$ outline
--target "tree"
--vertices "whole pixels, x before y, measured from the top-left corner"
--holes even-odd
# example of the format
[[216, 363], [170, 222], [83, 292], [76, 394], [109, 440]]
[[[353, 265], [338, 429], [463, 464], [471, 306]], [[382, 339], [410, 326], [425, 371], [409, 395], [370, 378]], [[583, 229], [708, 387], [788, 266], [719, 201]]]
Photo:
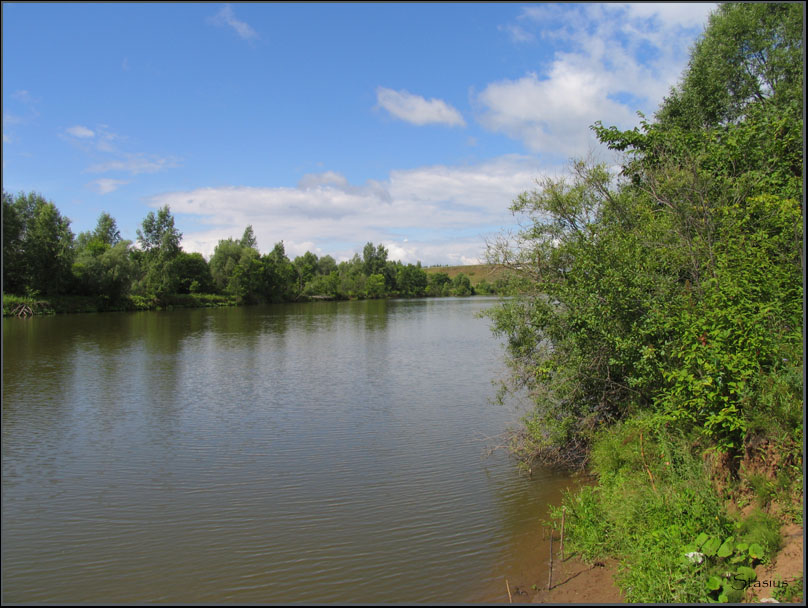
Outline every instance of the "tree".
[[255, 249], [257, 250], [257, 241], [253, 230], [252, 225], [248, 225], [245, 230], [241, 239], [240, 244], [244, 247]]
[[473, 295], [473, 289], [471, 285], [469, 277], [462, 273], [458, 273], [452, 281], [452, 294], [456, 296], [468, 296]]
[[297, 274], [298, 283], [297, 288], [298, 293], [302, 293], [304, 286], [312, 280], [317, 272], [318, 268], [318, 259], [316, 255], [307, 251], [305, 254], [296, 258], [293, 263]]
[[803, 6], [798, 3], [723, 3], [711, 15], [703, 36], [695, 45], [686, 71], [679, 85], [663, 103], [657, 115], [658, 122], [692, 129], [716, 126], [741, 120], [750, 104], [763, 102], [772, 104], [782, 111], [789, 108], [803, 111]]
[[98, 219], [96, 227], [92, 234], [93, 237], [106, 244], [112, 247], [121, 241], [121, 235], [116, 223], [115, 219], [105, 212], [102, 212]]
[[130, 291], [136, 268], [129, 251], [131, 241], [120, 240], [111, 246], [94, 239], [86, 246], [79, 250], [73, 268], [79, 291], [85, 295], [96, 296], [113, 304], [117, 303]]
[[447, 273], [438, 272], [436, 273], [430, 273], [428, 277], [426, 292], [428, 296], [439, 297], [444, 295], [444, 289], [451, 284], [451, 280]]
[[328, 254], [324, 256], [320, 257], [317, 263], [317, 274], [325, 276], [329, 275], [333, 272], [337, 270], [337, 264], [334, 258]]
[[157, 214], [150, 211], [142, 223], [142, 227], [137, 230], [138, 242], [145, 253], [156, 252], [161, 255], [175, 256], [179, 250], [182, 234], [175, 227], [174, 217], [170, 214], [170, 209], [167, 205], [158, 210]]
[[420, 262], [416, 265], [408, 264], [409, 265], [399, 267], [396, 279], [396, 284], [400, 295], [407, 297], [416, 297], [425, 295], [427, 287], [427, 276], [421, 267]]
[[794, 99], [801, 95], [801, 40], [794, 40], [793, 8], [783, 5], [725, 5], [714, 15], [681, 83], [653, 120], [627, 133], [595, 124], [599, 138], [613, 148], [629, 152], [620, 180], [614, 180], [606, 168], [575, 162], [569, 178], [542, 180], [537, 190], [519, 196], [511, 211], [526, 217], [526, 227], [512, 242], [501, 242], [490, 249], [490, 257], [530, 280], [532, 288], [492, 312], [496, 330], [507, 339], [513, 388], [526, 389], [536, 406], [526, 423], [525, 456], [576, 465], [586, 462], [589, 445], [601, 427], [641, 414], [701, 435], [707, 445], [737, 454], [752, 431], [763, 433], [786, 413], [801, 410], [801, 396], [788, 379], [799, 366], [788, 361], [801, 361], [802, 179], [801, 114], [794, 112]]
[[141, 290], [159, 298], [163, 298], [172, 293], [176, 293], [179, 286], [179, 269], [177, 263], [182, 235], [175, 227], [174, 217], [170, 214], [170, 208], [166, 205], [156, 212], [150, 212], [143, 221], [142, 227], [137, 230], [138, 242], [143, 252], [143, 277], [140, 282]]
[[367, 279], [365, 284], [366, 294], [368, 298], [380, 298], [384, 296], [385, 292], [385, 280], [383, 274], [372, 274]]
[[214, 290], [214, 284], [209, 265], [200, 253], [188, 253], [181, 251], [178, 256], [176, 264], [179, 280], [177, 293], [212, 293]]
[[211, 275], [216, 289], [221, 292], [226, 291], [238, 263], [245, 248], [241, 243], [231, 238], [219, 241], [210, 260], [209, 266]]
[[270, 301], [293, 300], [299, 296], [297, 271], [286, 255], [283, 240], [274, 245], [273, 250], [262, 258], [263, 272], [263, 296]]
[[22, 293], [25, 289], [26, 281], [23, 250], [24, 220], [15, 204], [14, 197], [3, 189], [2, 196], [3, 230], [3, 290], [7, 293]]
[[388, 255], [387, 249], [381, 244], [374, 247], [373, 243], [369, 242], [364, 246], [363, 253], [363, 273], [368, 277], [374, 274], [382, 274]]
[[4, 230], [8, 229], [8, 235], [4, 234], [4, 289], [13, 290], [19, 293], [28, 291], [45, 295], [54, 295], [67, 292], [72, 280], [71, 268], [74, 257], [74, 236], [70, 228], [70, 220], [62, 216], [53, 203], [47, 201], [37, 193], [32, 192], [28, 194], [21, 193], [15, 197], [3, 194]]

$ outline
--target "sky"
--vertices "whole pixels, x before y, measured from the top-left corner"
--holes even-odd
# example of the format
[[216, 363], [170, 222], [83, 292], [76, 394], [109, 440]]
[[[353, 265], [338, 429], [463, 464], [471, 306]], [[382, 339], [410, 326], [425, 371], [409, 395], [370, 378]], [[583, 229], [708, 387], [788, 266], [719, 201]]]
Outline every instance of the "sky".
[[627, 129], [639, 125], [639, 111], [650, 118], [686, 68], [689, 50], [704, 28], [712, 3], [345, 3], [2, 3], [3, 189], [12, 193], [37, 191], [70, 219], [74, 234], [93, 229], [102, 211], [114, 216], [124, 238], [136, 241], [136, 231], [148, 213], [168, 204], [182, 237], [182, 249], [210, 257], [220, 239], [239, 238], [251, 224], [263, 253], [282, 240], [291, 259], [308, 251], [347, 260], [368, 242], [385, 245], [390, 259], [427, 264], [470, 264], [484, 260], [486, 241], [517, 224], [508, 207], [521, 192], [533, 190], [543, 176], [563, 176], [572, 158], [591, 157], [606, 163], [618, 162], [593, 136], [590, 126], [597, 121]]

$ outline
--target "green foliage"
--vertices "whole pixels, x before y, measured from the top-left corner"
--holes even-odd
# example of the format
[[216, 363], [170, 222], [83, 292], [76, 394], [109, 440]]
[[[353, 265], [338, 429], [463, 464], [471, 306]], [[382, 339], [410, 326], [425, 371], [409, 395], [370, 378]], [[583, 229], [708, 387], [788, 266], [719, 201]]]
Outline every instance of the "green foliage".
[[761, 510], [757, 509], [737, 525], [737, 537], [747, 544], [749, 554], [752, 558], [764, 562], [769, 562], [780, 548], [782, 544], [782, 539], [780, 533], [780, 524], [775, 518]]
[[418, 297], [426, 294], [428, 279], [419, 262], [417, 265], [407, 264], [406, 266], [398, 264], [395, 283], [399, 295], [403, 297]]
[[796, 491], [793, 478], [801, 482], [803, 342], [802, 79], [802, 6], [779, 4], [722, 4], [695, 49], [681, 83], [652, 121], [626, 132], [597, 123], [593, 128], [602, 142], [626, 155], [620, 177], [614, 178], [604, 168], [575, 162], [570, 177], [545, 181], [513, 202], [512, 210], [524, 218], [523, 231], [490, 247], [490, 258], [530, 278], [530, 289], [491, 312], [495, 330], [506, 338], [512, 375], [507, 390], [525, 390], [535, 404], [517, 444], [521, 458], [571, 466], [591, 465], [599, 483], [565, 499], [570, 544], [588, 560], [613, 554], [621, 561], [620, 584], [629, 602], [737, 602], [754, 579], [753, 566], [772, 557], [780, 543], [777, 521], [759, 511], [737, 525], [725, 513], [701, 458], [705, 450], [729, 452], [724, 461], [735, 462], [752, 440], [768, 441], [788, 472], [774, 480], [764, 475], [747, 477], [762, 503]]
[[257, 250], [257, 240], [254, 234], [253, 230], [252, 225], [248, 225], [245, 230], [241, 239], [240, 244], [243, 247], [249, 248]]
[[[801, 39], [794, 38], [797, 15], [801, 30], [801, 10], [783, 5], [722, 5], [697, 49], [676, 98], [698, 98], [711, 119], [676, 116], [670, 99], [656, 121], [629, 132], [594, 125], [600, 140], [628, 155], [620, 180], [613, 180], [604, 168], [575, 163], [571, 178], [542, 181], [538, 190], [518, 197], [511, 210], [526, 218], [526, 227], [512, 243], [498, 243], [490, 250], [492, 260], [509, 264], [533, 279], [531, 291], [493, 313], [495, 330], [506, 337], [515, 378], [511, 388], [527, 388], [537, 406], [527, 423], [536, 457], [559, 454], [559, 446], [567, 446], [566, 462], [582, 463], [594, 429], [640, 411], [658, 411], [677, 423], [698, 430], [720, 450], [738, 450], [762, 411], [777, 415], [773, 428], [794, 428], [802, 400], [793, 380], [802, 362], [802, 128], [801, 105], [792, 104], [798, 82], [801, 99]], [[704, 88], [708, 85], [728, 88], [726, 98]], [[760, 64], [761, 57], [770, 58], [773, 65]], [[717, 73], [727, 61], [729, 73]]]
[[176, 228], [174, 219], [167, 204], [156, 213], [150, 212], [144, 220], [141, 227], [137, 231], [138, 243], [143, 253], [141, 261], [141, 279], [136, 283], [135, 290], [142, 294], [153, 296], [160, 300], [173, 293], [178, 291], [180, 280], [180, 264], [178, 260], [182, 235]]
[[428, 275], [427, 290], [427, 295], [436, 296], [448, 295], [448, 291], [451, 280], [447, 273], [439, 272]]
[[741, 602], [746, 589], [756, 581], [755, 565], [769, 561], [780, 546], [779, 522], [762, 512], [756, 511], [744, 520], [735, 524], [735, 534], [729, 536], [718, 534], [700, 533], [691, 544], [684, 547], [680, 570], [684, 575], [702, 583], [701, 595], [696, 601], [723, 602]]
[[22, 293], [26, 282], [23, 255], [22, 240], [24, 233], [24, 221], [15, 203], [14, 197], [3, 189], [2, 196], [3, 240], [3, 286], [4, 292], [17, 293]]
[[[732, 522], [724, 515], [720, 500], [712, 488], [703, 461], [687, 436], [672, 432], [659, 417], [638, 417], [597, 434], [592, 451], [592, 470], [598, 479], [598, 485], [585, 487], [575, 494], [567, 494], [564, 500], [568, 546], [588, 561], [616, 555], [621, 563], [618, 581], [629, 602], [694, 602], [701, 597], [703, 580], [683, 558], [693, 540], [702, 533], [721, 540], [711, 542], [710, 551], [725, 553], [728, 548], [722, 542], [732, 533]], [[560, 517], [559, 507], [553, 515], [557, 524]]]
[[15, 197], [3, 192], [3, 228], [4, 232], [3, 251], [3, 272], [4, 290], [14, 293], [53, 295], [66, 292], [72, 281], [71, 269], [75, 255], [73, 234], [70, 228], [70, 220], [62, 216], [53, 203], [47, 201], [37, 193], [20, 193]]
[[367, 279], [365, 285], [366, 293], [368, 298], [379, 298], [383, 296], [385, 291], [385, 277], [381, 274], [372, 274]]
[[[240, 240], [231, 238], [220, 240], [208, 264], [201, 254], [184, 252], [180, 245], [181, 235], [167, 206], [148, 214], [137, 231], [138, 246], [122, 240], [115, 219], [105, 212], [100, 215], [95, 230], [80, 233], [76, 240], [69, 230], [69, 220], [62, 218], [57, 209], [37, 194], [12, 196], [3, 191], [4, 251], [3, 277], [5, 293], [28, 294], [28, 300], [16, 303], [28, 305], [38, 313], [58, 311], [145, 310], [170, 306], [201, 306], [240, 303], [291, 301], [307, 298], [347, 299], [351, 298], [420, 297], [428, 294], [428, 278], [420, 263], [414, 265], [387, 260], [387, 249], [382, 245], [366, 244], [361, 259], [357, 253], [351, 260], [339, 264], [329, 255], [320, 257], [308, 251], [291, 262], [281, 241], [266, 255], [260, 255], [252, 226], [247, 226]], [[436, 295], [468, 294], [473, 291], [466, 276], [451, 280], [446, 277]]]
[[178, 254], [177, 263], [177, 270], [179, 277], [177, 292], [182, 294], [195, 293], [212, 293], [214, 290], [214, 284], [209, 265], [201, 254], [197, 253], [189, 253], [182, 251]]
[[135, 266], [130, 255], [129, 249], [131, 242], [120, 240], [111, 245], [94, 236], [79, 251], [72, 269], [80, 293], [87, 295], [98, 295], [114, 305], [129, 293], [135, 273]]
[[694, 46], [687, 71], [679, 85], [664, 102], [657, 116], [660, 122], [677, 124], [694, 129], [743, 119], [749, 104], [765, 102], [777, 107], [802, 106], [803, 7], [795, 3], [723, 3], [710, 17], [705, 33]]
[[470, 279], [465, 274], [461, 273], [456, 275], [452, 282], [451, 293], [455, 296], [469, 296], [473, 294], [473, 290], [471, 286]]
[[802, 603], [804, 592], [804, 579], [802, 575], [791, 581], [777, 581], [778, 584], [772, 592], [772, 597], [782, 603]]
[[382, 274], [387, 259], [388, 253], [386, 248], [381, 244], [374, 247], [373, 243], [368, 242], [363, 249], [363, 273], [368, 277], [374, 274]]

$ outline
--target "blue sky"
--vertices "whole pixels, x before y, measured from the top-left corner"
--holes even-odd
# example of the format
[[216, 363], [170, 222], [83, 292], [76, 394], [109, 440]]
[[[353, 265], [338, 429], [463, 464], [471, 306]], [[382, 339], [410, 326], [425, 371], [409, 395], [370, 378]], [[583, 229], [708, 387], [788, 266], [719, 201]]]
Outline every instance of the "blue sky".
[[38, 191], [71, 219], [74, 233], [92, 229], [102, 210], [114, 216], [124, 237], [131, 240], [147, 212], [168, 203], [183, 234], [183, 249], [210, 255], [220, 239], [239, 236], [250, 223], [264, 252], [282, 239], [291, 258], [308, 250], [345, 260], [369, 241], [386, 245], [392, 259], [426, 263], [474, 263], [484, 255], [485, 240], [515, 223], [508, 210], [511, 201], [543, 175], [561, 175], [570, 158], [592, 154], [604, 161], [615, 162], [592, 137], [589, 126], [597, 120], [629, 129], [637, 123], [637, 110], [650, 116], [686, 67], [689, 46], [699, 37], [713, 3], [566, 4], [518, 3], [434, 4], [2, 3], [3, 188], [9, 192]]

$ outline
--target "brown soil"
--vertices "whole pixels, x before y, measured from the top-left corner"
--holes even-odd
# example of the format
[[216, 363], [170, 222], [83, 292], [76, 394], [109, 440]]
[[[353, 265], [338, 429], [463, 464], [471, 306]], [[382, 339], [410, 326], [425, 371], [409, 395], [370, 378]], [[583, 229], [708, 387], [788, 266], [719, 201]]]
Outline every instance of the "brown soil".
[[[759, 602], [765, 598], [771, 598], [778, 585], [785, 583], [793, 587], [797, 579], [803, 577], [804, 557], [804, 531], [802, 526], [791, 524], [781, 529], [784, 545], [771, 564], [758, 566], [756, 570], [758, 581], [747, 590], [746, 602]], [[793, 601], [802, 603], [802, 594]]]
[[554, 564], [553, 575], [553, 585], [550, 590], [544, 589], [535, 594], [531, 599], [532, 603], [566, 604], [570, 603], [607, 604], [625, 603], [625, 599], [614, 581], [614, 575], [616, 571], [616, 562], [612, 560], [587, 565], [574, 558]]

